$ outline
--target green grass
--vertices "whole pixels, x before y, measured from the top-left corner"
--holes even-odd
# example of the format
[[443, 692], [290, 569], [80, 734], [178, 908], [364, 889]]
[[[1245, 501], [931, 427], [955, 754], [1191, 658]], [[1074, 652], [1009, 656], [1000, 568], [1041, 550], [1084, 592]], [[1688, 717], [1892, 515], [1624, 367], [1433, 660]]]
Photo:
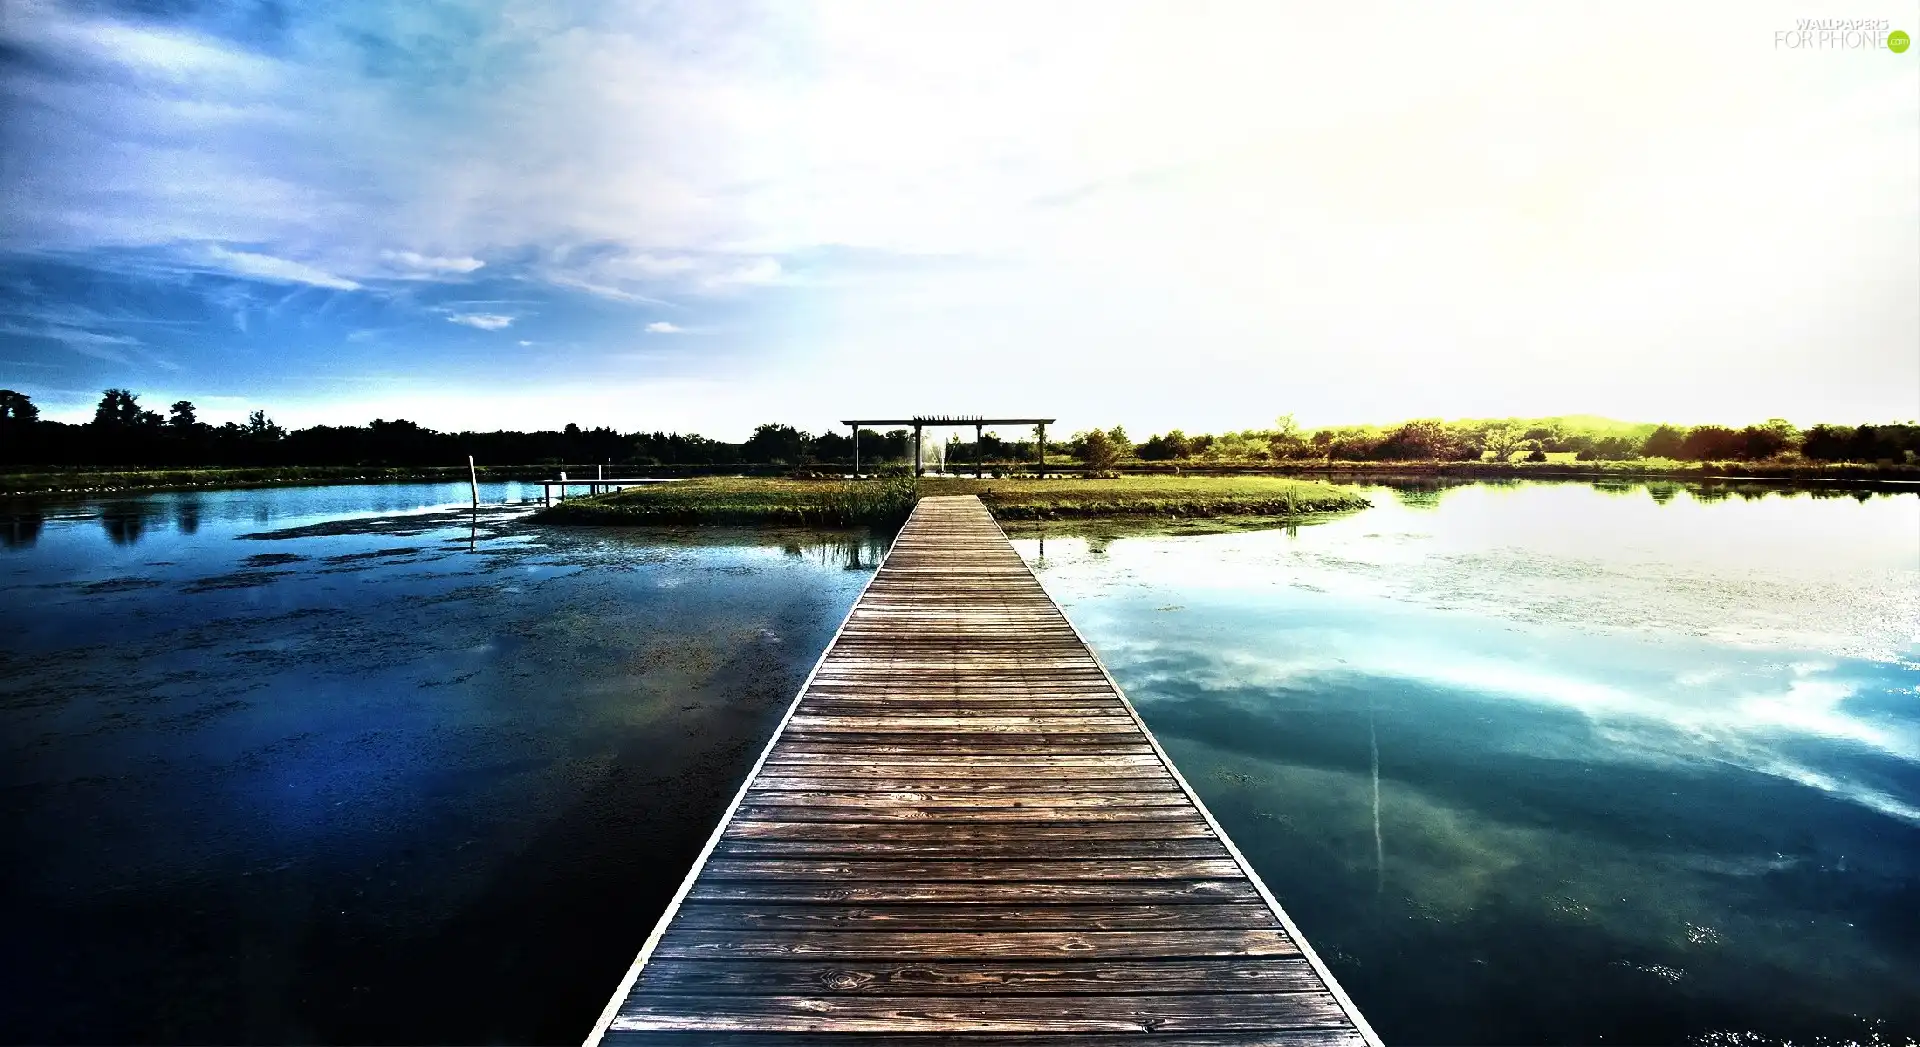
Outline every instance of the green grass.
[[1370, 503], [1360, 496], [1326, 484], [1274, 476], [1233, 476], [1211, 477], [1150, 475], [1100, 479], [1011, 479], [987, 480], [928, 478], [919, 482], [922, 495], [977, 494], [1000, 520], [1145, 516], [1168, 517], [1289, 517], [1362, 509]]
[[843, 525], [897, 523], [906, 518], [914, 503], [914, 485], [910, 478], [862, 480], [802, 480], [748, 477], [709, 477], [629, 488], [615, 493], [560, 502], [537, 513], [539, 518], [550, 522], [588, 524], [678, 524], [685, 523]]
[[613, 494], [567, 500], [539, 512], [541, 520], [586, 524], [683, 524], [687, 523], [847, 525], [896, 523], [905, 518], [917, 495], [978, 494], [998, 519], [1009, 520], [1076, 518], [1251, 518], [1295, 517], [1364, 508], [1367, 500], [1325, 484], [1275, 477], [1134, 476], [1111, 479], [983, 480], [924, 478], [916, 482], [906, 478], [855, 481], [754, 478], [704, 478], [627, 489]]

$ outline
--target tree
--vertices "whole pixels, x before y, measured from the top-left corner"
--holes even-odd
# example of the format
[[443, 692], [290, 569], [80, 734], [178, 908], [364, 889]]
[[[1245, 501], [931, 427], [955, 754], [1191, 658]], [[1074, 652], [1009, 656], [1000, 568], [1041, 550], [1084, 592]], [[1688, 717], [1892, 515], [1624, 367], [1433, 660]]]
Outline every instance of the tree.
[[1742, 434], [1722, 426], [1709, 425], [1692, 428], [1688, 433], [1674, 457], [1698, 461], [1722, 460], [1739, 456], [1744, 446], [1744, 438]]
[[131, 428], [140, 424], [142, 412], [135, 394], [125, 389], [111, 388], [104, 391], [91, 424], [101, 428]]
[[813, 453], [818, 460], [829, 462], [842, 462], [851, 460], [852, 448], [852, 439], [833, 430], [812, 438]]
[[1356, 461], [1374, 457], [1383, 442], [1375, 430], [1363, 426], [1320, 430], [1315, 432], [1311, 443], [1330, 463], [1335, 460]]
[[1081, 446], [1080, 456], [1088, 472], [1105, 472], [1111, 470], [1120, 458], [1117, 446], [1108, 433], [1096, 429], [1086, 433], [1076, 435], [1076, 440]]
[[1561, 451], [1566, 449], [1561, 445], [1563, 437], [1562, 429], [1556, 424], [1540, 426], [1532, 426], [1524, 432], [1524, 439], [1533, 441], [1535, 448], [1545, 451]]
[[1641, 454], [1645, 457], [1672, 458], [1679, 457], [1681, 449], [1688, 434], [1686, 429], [1663, 424], [1647, 437], [1641, 448]]
[[1745, 456], [1754, 459], [1770, 458], [1781, 454], [1800, 451], [1805, 443], [1801, 433], [1790, 421], [1780, 418], [1770, 418], [1763, 425], [1750, 426], [1743, 430]]
[[1267, 440], [1269, 451], [1274, 458], [1293, 458], [1306, 456], [1310, 453], [1307, 443], [1302, 437], [1292, 414], [1278, 416], [1274, 429], [1267, 434]]
[[267, 441], [277, 441], [285, 435], [285, 430], [272, 421], [263, 410], [256, 409], [249, 415], [244, 431], [252, 439]]
[[1525, 439], [1521, 431], [1512, 426], [1503, 425], [1489, 428], [1482, 439], [1482, 455], [1498, 462], [1508, 461], [1515, 452], [1521, 449]]
[[1577, 453], [1578, 460], [1585, 461], [1601, 460], [1612, 461], [1629, 459], [1637, 456], [1631, 439], [1620, 436], [1609, 436], [1591, 442], [1587, 447], [1580, 449]]
[[8, 389], [0, 389], [0, 424], [13, 425], [25, 425], [38, 421], [39, 413], [38, 409], [27, 395]]
[[1741, 457], [1754, 460], [1771, 458], [1800, 445], [1797, 431], [1793, 432], [1791, 438], [1770, 424], [1766, 426], [1749, 426], [1741, 431], [1738, 452]]
[[1374, 452], [1377, 458], [1396, 460], [1449, 460], [1461, 457], [1464, 448], [1453, 432], [1445, 427], [1439, 420], [1409, 421], [1388, 434]]
[[1841, 425], [1818, 424], [1804, 432], [1801, 446], [1802, 454], [1807, 458], [1820, 461], [1840, 461], [1848, 458], [1854, 432], [1852, 427]]
[[176, 428], [186, 430], [194, 428], [198, 423], [195, 405], [191, 401], [181, 400], [171, 405], [168, 423]]
[[1183, 459], [1189, 457], [1192, 452], [1190, 441], [1181, 430], [1175, 429], [1163, 435], [1156, 435], [1141, 443], [1136, 450], [1139, 457], [1145, 460], [1160, 460]]
[[1134, 445], [1127, 435], [1123, 426], [1116, 426], [1107, 431], [1107, 436], [1113, 445], [1117, 457], [1125, 457], [1134, 453]]
[[761, 463], [798, 464], [810, 457], [812, 438], [794, 427], [776, 423], [767, 423], [757, 427], [742, 449], [747, 460]]

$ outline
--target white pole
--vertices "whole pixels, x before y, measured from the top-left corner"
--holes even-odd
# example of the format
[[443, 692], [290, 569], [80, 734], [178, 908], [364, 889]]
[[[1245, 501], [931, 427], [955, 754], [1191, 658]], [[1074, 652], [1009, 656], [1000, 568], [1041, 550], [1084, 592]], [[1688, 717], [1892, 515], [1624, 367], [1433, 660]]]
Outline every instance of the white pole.
[[477, 509], [478, 505], [477, 476], [477, 472], [473, 456], [469, 454], [470, 484], [470, 490], [473, 508]]

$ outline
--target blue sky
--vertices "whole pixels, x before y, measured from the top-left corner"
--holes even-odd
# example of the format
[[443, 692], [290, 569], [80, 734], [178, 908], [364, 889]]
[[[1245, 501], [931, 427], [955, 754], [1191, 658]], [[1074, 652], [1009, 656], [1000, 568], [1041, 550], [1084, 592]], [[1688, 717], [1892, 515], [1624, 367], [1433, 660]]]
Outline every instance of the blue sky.
[[769, 418], [819, 429], [853, 413], [1044, 412], [1076, 427], [1239, 429], [1291, 411], [1306, 425], [1448, 416], [1581, 412], [1690, 421], [1909, 419], [1920, 404], [1920, 51], [1779, 49], [1774, 34], [1810, 17], [1875, 17], [1920, 33], [1920, 4], [1474, 4], [1427, 12], [1360, 4], [668, 4], [625, 2], [326, 3], [9, 0], [0, 35], [0, 384], [30, 393], [52, 417], [85, 418], [103, 386], [129, 386], [154, 405], [191, 397], [217, 422], [261, 406], [289, 425], [406, 417], [443, 429], [611, 424], [739, 437]]

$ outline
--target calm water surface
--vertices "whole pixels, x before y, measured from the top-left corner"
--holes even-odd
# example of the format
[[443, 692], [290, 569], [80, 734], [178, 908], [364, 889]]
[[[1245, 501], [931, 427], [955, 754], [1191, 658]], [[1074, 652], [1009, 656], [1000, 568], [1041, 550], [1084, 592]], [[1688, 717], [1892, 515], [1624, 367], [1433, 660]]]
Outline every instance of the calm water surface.
[[[586, 531], [531, 526], [524, 506], [466, 512], [464, 485], [331, 487], [166, 494], [92, 502], [18, 502], [0, 506], [0, 828], [8, 852], [0, 865], [0, 1040], [16, 1042], [577, 1042], [585, 1033], [884, 547], [865, 533]], [[538, 490], [491, 484], [481, 494], [489, 504], [532, 497]]]
[[[0, 514], [0, 826], [9, 852], [0, 866], [0, 1039], [43, 1042], [566, 1042], [582, 1036], [884, 546], [867, 534], [552, 529], [526, 522], [524, 507], [453, 511], [466, 490], [450, 485], [306, 488], [9, 504]], [[1920, 496], [1736, 498], [1672, 486], [1478, 485], [1368, 489], [1375, 509], [1299, 529], [1176, 538], [1053, 533], [1017, 543], [1121, 680], [1175, 758], [1389, 1042], [1905, 1043], [1920, 1037]], [[523, 500], [532, 490], [496, 485], [486, 502]]]
[[1139, 537], [1016, 532], [1017, 545], [1101, 655], [1175, 760], [1389, 1043], [1914, 1043], [1920, 1036], [1920, 496], [1820, 496], [1567, 483], [1366, 489], [1376, 508], [1313, 527], [1211, 536]]

